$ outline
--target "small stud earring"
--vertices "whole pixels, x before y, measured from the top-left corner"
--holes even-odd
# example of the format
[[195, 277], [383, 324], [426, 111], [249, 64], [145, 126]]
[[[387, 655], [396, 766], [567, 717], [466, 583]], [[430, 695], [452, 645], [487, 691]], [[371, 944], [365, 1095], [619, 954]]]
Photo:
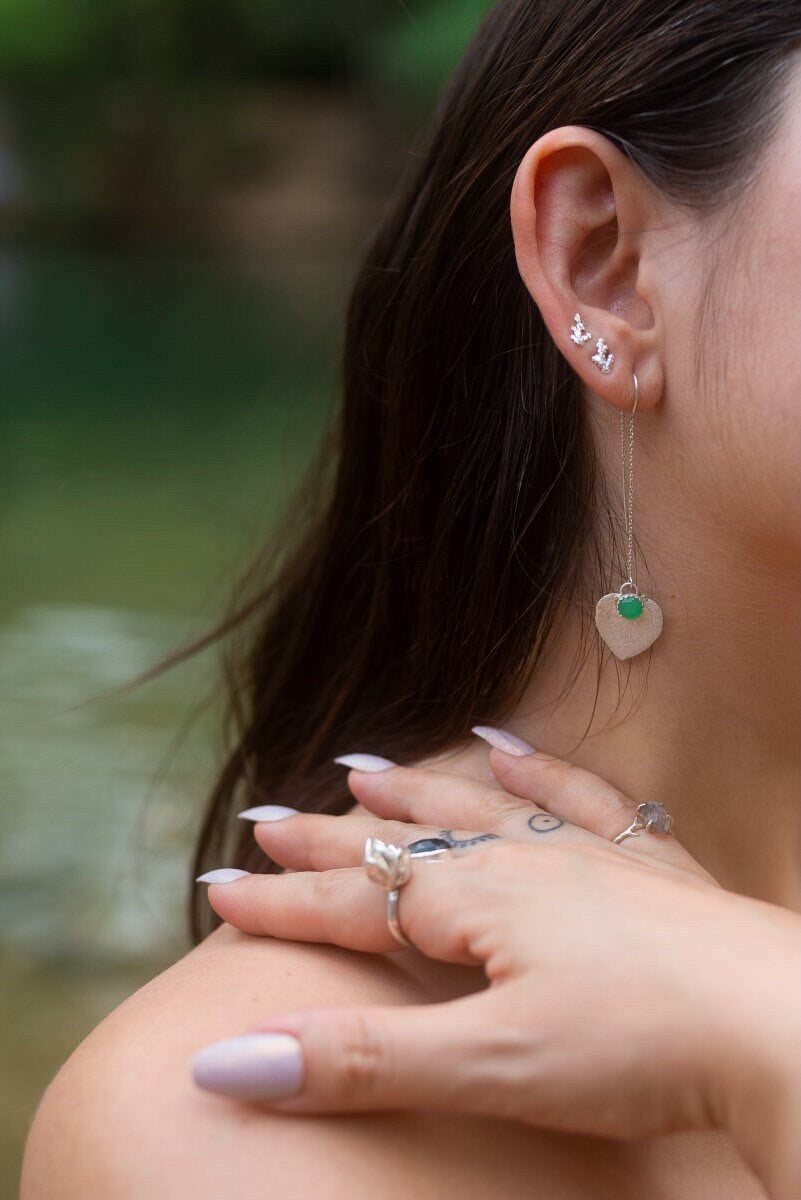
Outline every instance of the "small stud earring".
[[592, 360], [604, 374], [608, 374], [615, 360], [615, 355], [610, 353], [606, 342], [602, 338], [598, 338], [596, 345], [596, 353], [592, 356]]
[[571, 339], [575, 344], [580, 346], [591, 340], [592, 335], [585, 325], [579, 313], [574, 314], [574, 323], [571, 329]]

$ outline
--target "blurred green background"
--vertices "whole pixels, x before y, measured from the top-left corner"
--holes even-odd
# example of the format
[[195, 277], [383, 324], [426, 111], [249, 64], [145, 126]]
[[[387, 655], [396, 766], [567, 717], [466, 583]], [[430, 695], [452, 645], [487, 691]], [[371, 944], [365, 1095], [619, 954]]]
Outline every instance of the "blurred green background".
[[220, 753], [218, 660], [213, 650], [116, 699], [104, 695], [210, 624], [228, 599], [235, 573], [265, 536], [307, 460], [335, 396], [343, 303], [357, 262], [442, 84], [488, 4], [481, 0], [33, 0], [0, 0], [0, 731], [0, 1196], [16, 1195], [23, 1138], [43, 1088], [80, 1039], [118, 1002], [189, 948], [184, 922], [189, 850]]

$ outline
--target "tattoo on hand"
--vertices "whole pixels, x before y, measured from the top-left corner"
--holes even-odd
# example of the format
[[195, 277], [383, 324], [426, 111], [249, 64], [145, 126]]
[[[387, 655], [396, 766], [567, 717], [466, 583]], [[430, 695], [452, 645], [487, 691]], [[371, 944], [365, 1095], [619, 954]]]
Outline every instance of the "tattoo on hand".
[[499, 840], [499, 835], [488, 833], [462, 838], [457, 838], [451, 830], [442, 830], [438, 836], [444, 840], [453, 848], [464, 848], [474, 846], [492, 840]]
[[[452, 830], [443, 830], [437, 835], [454, 849], [468, 848], [494, 840], [499, 840], [499, 835], [487, 833], [463, 837], [456, 836]], [[565, 822], [561, 819], [551, 814], [545, 813], [538, 813], [531, 816], [527, 823], [530, 830], [536, 834], [548, 834], [564, 826]]]
[[528, 820], [528, 826], [535, 834], [544, 834], [552, 832], [562, 827], [565, 823], [563, 820], [551, 814], [545, 813], [538, 813], [531, 816]]

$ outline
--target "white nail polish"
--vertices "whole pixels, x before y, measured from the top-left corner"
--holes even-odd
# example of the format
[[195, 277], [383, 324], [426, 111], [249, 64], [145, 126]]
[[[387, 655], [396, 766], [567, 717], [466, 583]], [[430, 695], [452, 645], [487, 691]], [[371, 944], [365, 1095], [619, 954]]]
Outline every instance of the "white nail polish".
[[250, 874], [250, 872], [234, 868], [220, 868], [208, 871], [200, 876], [196, 877], [195, 882], [216, 883], [229, 883]]
[[237, 817], [257, 822], [276, 822], [298, 814], [299, 810], [287, 806], [277, 805], [262, 805], [238, 812]]
[[517, 756], [524, 756], [536, 752], [534, 747], [515, 735], [507, 731], [485, 726], [474, 726], [471, 731], [476, 735], [484, 740], [494, 748], [506, 753]]
[[256, 1033], [231, 1038], [206, 1046], [195, 1055], [192, 1061], [192, 1072], [195, 1083], [206, 1090], [236, 1098], [267, 1101], [287, 1098], [300, 1093], [304, 1084], [304, 1064], [301, 1042], [290, 1034], [274, 1033]]
[[371, 754], [355, 753], [337, 757], [334, 761], [349, 768], [372, 773], [380, 772], [398, 765], [385, 758]]

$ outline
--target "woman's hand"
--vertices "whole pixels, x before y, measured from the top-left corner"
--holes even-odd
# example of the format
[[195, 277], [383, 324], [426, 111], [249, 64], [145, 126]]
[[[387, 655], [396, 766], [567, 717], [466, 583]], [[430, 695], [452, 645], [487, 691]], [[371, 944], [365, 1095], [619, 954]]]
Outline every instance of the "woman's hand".
[[[367, 835], [403, 844], [459, 826], [478, 831], [469, 839], [495, 834], [445, 862], [418, 861], [400, 896], [400, 923], [417, 948], [434, 959], [483, 965], [490, 984], [487, 991], [444, 1004], [391, 1009], [313, 1010], [271, 1018], [265, 1034], [212, 1046], [195, 1060], [197, 1082], [295, 1113], [431, 1107], [506, 1116], [557, 1130], [625, 1138], [651, 1137], [680, 1128], [725, 1124], [776, 1197], [794, 1169], [792, 1127], [799, 1024], [794, 960], [798, 920], [783, 910], [723, 891], [671, 836], [646, 833], [615, 846], [610, 840], [633, 821], [637, 805], [593, 774], [543, 754], [514, 757], [493, 751], [490, 762], [505, 792], [433, 770], [394, 768], [376, 774], [352, 773], [349, 784], [364, 807], [384, 818], [295, 816], [255, 827], [262, 847], [298, 874], [249, 877], [210, 889], [210, 902], [224, 919], [251, 933], [333, 943], [369, 952], [397, 949], [386, 923], [383, 895], [358, 866]], [[227, 1081], [219, 1078], [220, 1055], [225, 1054]], [[780, 1173], [775, 1189], [769, 1171]]]

